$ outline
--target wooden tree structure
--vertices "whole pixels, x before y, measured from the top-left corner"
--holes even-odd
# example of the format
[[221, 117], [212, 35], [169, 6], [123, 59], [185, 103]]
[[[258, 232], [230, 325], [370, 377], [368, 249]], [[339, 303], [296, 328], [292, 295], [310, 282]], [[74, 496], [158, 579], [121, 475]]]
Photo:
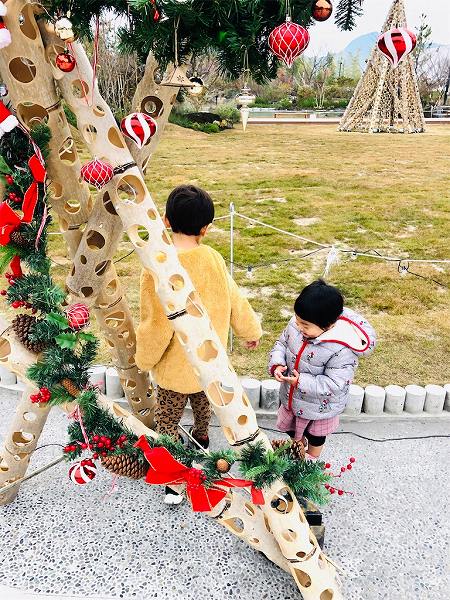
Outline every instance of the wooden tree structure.
[[[74, 265], [66, 283], [73, 300], [88, 303], [94, 310], [118, 370], [134, 417], [115, 404], [104, 403], [115, 417], [125, 421], [133, 431], [151, 436], [153, 402], [148, 375], [139, 371], [134, 362], [135, 338], [132, 318], [112, 260], [123, 232], [127, 234], [143, 266], [151, 272], [156, 282], [158, 296], [192, 367], [199, 379], [222, 426], [225, 437], [232, 447], [241, 448], [251, 442], [261, 442], [267, 449], [271, 448], [268, 438], [259, 430], [255, 414], [187, 273], [180, 264], [176, 251], [143, 179], [145, 167], [158, 142], [157, 136], [141, 151], [124, 138], [109, 107], [100, 95], [90, 62], [81, 43], [75, 42], [71, 48], [77, 67], [70, 73], [62, 73], [54, 63], [64, 47], [52, 24], [36, 17], [42, 14], [40, 6], [29, 0], [8, 0], [5, 22], [11, 33], [13, 43], [0, 51], [0, 71], [20, 121], [27, 129], [37, 122], [47, 122], [52, 134], [50, 153], [47, 163], [53, 207]], [[321, 551], [293, 492], [280, 480], [264, 491], [265, 504], [259, 508], [234, 491], [210, 514], [228, 529], [292, 574], [304, 598], [314, 600], [338, 600], [341, 596], [336, 580], [336, 570]], [[48, 408], [30, 402], [31, 384], [26, 389], [0, 455], [0, 504], [12, 502], [19, 486], [2, 494], [1, 489], [24, 475], [48, 414]], [[182, 74], [178, 84], [165, 86], [155, 82], [154, 73], [159, 64], [149, 55], [144, 76], [137, 89], [133, 103], [135, 109], [157, 119], [161, 135], [180, 86], [186, 81]], [[62, 98], [76, 115], [78, 128], [89, 151], [115, 167], [115, 176], [93, 199], [87, 185], [80, 182], [80, 164], [71, 132], [61, 105]], [[0, 361], [26, 381], [26, 368], [38, 358], [22, 347], [6, 322], [1, 320]], [[310, 4], [302, 0], [302, 11]]]
[[[367, 67], [344, 114], [339, 127], [339, 131], [354, 131], [374, 133], [381, 132], [414, 133], [421, 133], [425, 131], [425, 122], [412, 55], [405, 57], [396, 68], [392, 67], [386, 58], [375, 45], [368, 61]], [[406, 20], [404, 0], [394, 0], [382, 31], [385, 32], [393, 28], [406, 28]]]

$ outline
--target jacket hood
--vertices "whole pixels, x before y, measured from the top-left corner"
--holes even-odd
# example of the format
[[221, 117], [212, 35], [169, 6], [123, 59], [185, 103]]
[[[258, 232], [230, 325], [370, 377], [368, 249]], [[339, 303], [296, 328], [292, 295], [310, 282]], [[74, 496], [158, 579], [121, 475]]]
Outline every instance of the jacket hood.
[[346, 308], [333, 327], [322, 334], [315, 339], [316, 343], [329, 342], [338, 343], [350, 349], [357, 354], [362, 354], [366, 353], [372, 349], [374, 344], [371, 338], [372, 331], [370, 327], [364, 327], [369, 324], [356, 314]]

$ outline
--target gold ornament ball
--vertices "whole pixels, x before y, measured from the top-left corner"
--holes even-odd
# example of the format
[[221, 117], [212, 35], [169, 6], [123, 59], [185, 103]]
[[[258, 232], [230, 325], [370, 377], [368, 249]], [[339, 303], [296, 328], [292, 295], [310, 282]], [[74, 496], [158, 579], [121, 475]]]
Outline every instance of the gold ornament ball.
[[230, 470], [231, 466], [226, 460], [222, 459], [218, 459], [217, 463], [216, 461], [216, 466], [217, 470], [221, 473], [226, 473]]

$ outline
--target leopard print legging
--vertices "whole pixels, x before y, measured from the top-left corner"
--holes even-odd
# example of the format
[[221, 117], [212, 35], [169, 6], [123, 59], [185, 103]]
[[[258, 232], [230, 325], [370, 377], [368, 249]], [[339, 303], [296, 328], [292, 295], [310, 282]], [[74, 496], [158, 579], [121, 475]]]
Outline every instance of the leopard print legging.
[[201, 437], [208, 437], [208, 429], [212, 413], [209, 401], [204, 392], [189, 394], [183, 394], [170, 390], [157, 386], [157, 404], [155, 412], [156, 430], [159, 434], [166, 434], [178, 438], [178, 426], [189, 398], [192, 407], [194, 418], [194, 426], [192, 434]]

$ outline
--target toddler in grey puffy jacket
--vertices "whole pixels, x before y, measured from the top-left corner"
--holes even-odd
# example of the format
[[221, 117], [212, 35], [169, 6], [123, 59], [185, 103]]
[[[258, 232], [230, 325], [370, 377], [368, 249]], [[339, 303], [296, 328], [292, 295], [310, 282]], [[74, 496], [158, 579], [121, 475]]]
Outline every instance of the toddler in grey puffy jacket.
[[364, 318], [344, 306], [341, 291], [319, 279], [303, 289], [294, 306], [295, 314], [270, 352], [269, 371], [281, 384], [277, 426], [280, 431], [285, 432], [295, 439], [308, 441], [308, 458], [317, 459], [320, 455], [327, 435], [336, 431], [339, 424], [339, 415], [344, 411], [348, 398], [348, 394], [358, 363], [359, 356], [366, 356], [373, 352], [376, 341], [375, 331]]

